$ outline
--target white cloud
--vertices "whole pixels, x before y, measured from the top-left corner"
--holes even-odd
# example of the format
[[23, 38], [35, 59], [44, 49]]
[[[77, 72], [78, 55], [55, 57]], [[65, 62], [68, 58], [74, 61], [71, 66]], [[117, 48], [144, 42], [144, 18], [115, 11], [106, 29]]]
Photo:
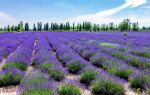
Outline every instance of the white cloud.
[[[71, 18], [66, 21], [70, 21], [79, 22], [85, 21], [88, 21], [96, 23], [100, 23], [101, 25], [101, 23], [116, 22], [116, 23], [122, 20], [124, 18], [118, 18], [120, 19], [116, 18], [113, 18], [112, 16], [127, 8], [132, 8], [140, 6], [148, 2], [146, 1], [148, 0], [125, 0], [124, 4], [121, 5], [115, 8], [110, 9], [98, 12], [94, 14], [85, 15], [79, 16], [75, 18]], [[127, 17], [126, 15], [125, 17]]]
[[16, 22], [17, 22], [15, 18], [14, 18], [10, 15], [3, 12], [0, 12], [0, 27], [4, 27], [4, 26], [16, 24]]
[[133, 7], [137, 7], [146, 3], [148, 1], [146, 0], [126, 0], [126, 4], [128, 4], [132, 6]]

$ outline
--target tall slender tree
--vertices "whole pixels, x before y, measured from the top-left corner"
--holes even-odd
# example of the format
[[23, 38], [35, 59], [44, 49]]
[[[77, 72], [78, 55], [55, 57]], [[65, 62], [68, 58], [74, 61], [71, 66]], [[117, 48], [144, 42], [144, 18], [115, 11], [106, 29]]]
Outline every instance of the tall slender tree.
[[37, 31], [37, 29], [35, 23], [33, 25], [33, 31]]
[[75, 31], [75, 23], [73, 21], [73, 31]]
[[42, 22], [38, 22], [37, 26], [37, 30], [40, 31], [42, 31]]
[[18, 25], [18, 32], [20, 32], [24, 31], [23, 24], [22, 20]]
[[29, 31], [29, 24], [27, 23], [25, 23], [25, 31]]

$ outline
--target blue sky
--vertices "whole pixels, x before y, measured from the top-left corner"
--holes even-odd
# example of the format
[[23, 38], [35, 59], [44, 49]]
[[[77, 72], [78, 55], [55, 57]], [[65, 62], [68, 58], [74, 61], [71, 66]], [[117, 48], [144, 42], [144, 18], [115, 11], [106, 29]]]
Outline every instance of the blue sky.
[[121, 21], [123, 19], [128, 17], [129, 18], [133, 21], [138, 21], [143, 25], [150, 25], [150, 18], [149, 20], [150, 14], [150, 0], [0, 0], [0, 27], [4, 26], [8, 24], [15, 24], [19, 22], [21, 20], [25, 22], [29, 21], [27, 22], [33, 23], [39, 21], [46, 22], [50, 22], [54, 21], [59, 22], [66, 22], [64, 21], [76, 22], [89, 21], [97, 23], [112, 22], [112, 21], [117, 23]]

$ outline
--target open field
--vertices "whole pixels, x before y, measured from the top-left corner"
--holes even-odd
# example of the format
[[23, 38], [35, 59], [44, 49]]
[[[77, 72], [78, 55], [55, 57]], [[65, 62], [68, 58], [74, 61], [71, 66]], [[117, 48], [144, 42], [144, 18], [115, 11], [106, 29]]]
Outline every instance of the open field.
[[123, 33], [117, 32], [109, 33], [105, 32], [99, 33], [88, 33], [72, 32], [54, 33], [50, 32], [32, 33], [27, 32], [25, 33], [1, 33], [0, 36], [0, 95], [150, 95], [150, 33], [145, 32], [137, 33], [132, 32], [130, 33]]

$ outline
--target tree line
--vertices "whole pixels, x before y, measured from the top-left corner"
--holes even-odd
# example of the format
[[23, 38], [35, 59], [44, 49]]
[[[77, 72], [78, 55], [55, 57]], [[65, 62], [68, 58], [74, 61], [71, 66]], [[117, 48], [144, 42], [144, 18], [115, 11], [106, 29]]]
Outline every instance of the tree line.
[[14, 26], [15, 25], [11, 26], [9, 25], [3, 28], [0, 28], [0, 31], [12, 32], [17, 31], [15, 32], [31, 31], [35, 31], [33, 32], [40, 31], [51, 31], [55, 32], [72, 31], [91, 31], [95, 32], [104, 31], [150, 31], [150, 27], [144, 27], [140, 28], [138, 22], [132, 22], [128, 19], [123, 20], [121, 23], [117, 24], [112, 23], [114, 22], [107, 24], [97, 24], [89, 22], [85, 22], [76, 24], [74, 22], [72, 23], [67, 22], [65, 23], [45, 23], [43, 24], [42, 22], [38, 22], [37, 24], [34, 23], [32, 28], [30, 28], [29, 23], [28, 23], [23, 24], [22, 20], [18, 25]]

